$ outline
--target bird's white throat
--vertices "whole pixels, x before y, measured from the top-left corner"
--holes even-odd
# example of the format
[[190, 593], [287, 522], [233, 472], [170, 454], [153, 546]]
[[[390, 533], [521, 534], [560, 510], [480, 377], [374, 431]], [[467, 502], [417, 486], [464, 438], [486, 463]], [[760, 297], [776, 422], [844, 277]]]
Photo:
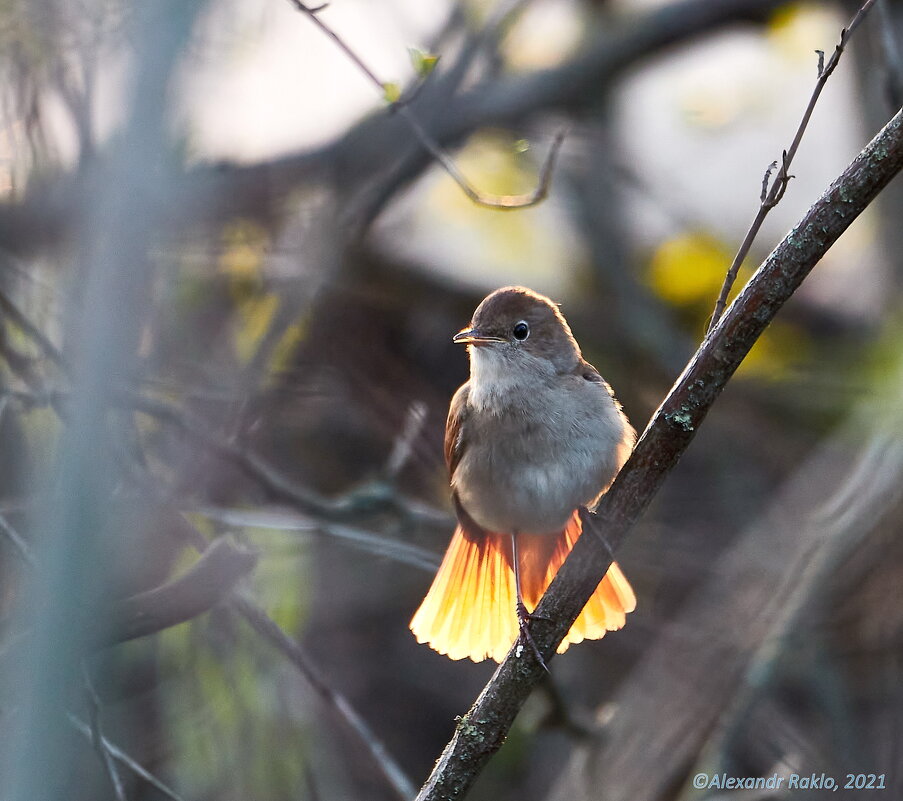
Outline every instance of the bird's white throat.
[[469, 388], [469, 403], [477, 410], [497, 413], [511, 405], [512, 399], [522, 393], [524, 384], [529, 383], [538, 375], [548, 374], [553, 366], [546, 360], [537, 358], [523, 351], [514, 351], [496, 348], [470, 345], [469, 350], [471, 369]]

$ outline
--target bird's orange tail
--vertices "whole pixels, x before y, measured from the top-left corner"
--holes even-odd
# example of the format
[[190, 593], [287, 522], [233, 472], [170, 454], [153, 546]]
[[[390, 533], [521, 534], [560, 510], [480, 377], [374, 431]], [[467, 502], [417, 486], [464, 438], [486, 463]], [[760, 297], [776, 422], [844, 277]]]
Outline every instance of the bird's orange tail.
[[[458, 526], [429, 592], [411, 621], [410, 627], [417, 640], [454, 659], [469, 658], [477, 663], [488, 657], [501, 663], [518, 636], [515, 584], [512, 563], [510, 536], [491, 532], [480, 538], [469, 538]], [[616, 563], [612, 564], [558, 649], [562, 654], [571, 643], [600, 638], [608, 631], [619, 629], [625, 624], [625, 617], [636, 605], [633, 590]], [[576, 511], [567, 526], [557, 537], [546, 535], [519, 535], [518, 542], [523, 596], [528, 609], [533, 610], [581, 533], [580, 518]]]

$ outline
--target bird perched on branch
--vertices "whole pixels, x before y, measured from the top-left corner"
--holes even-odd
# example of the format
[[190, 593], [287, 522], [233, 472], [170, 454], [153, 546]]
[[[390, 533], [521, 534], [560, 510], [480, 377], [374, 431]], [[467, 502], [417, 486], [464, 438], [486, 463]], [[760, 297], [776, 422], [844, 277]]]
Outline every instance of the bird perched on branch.
[[[458, 333], [453, 341], [467, 345], [471, 370], [470, 379], [458, 389], [451, 402], [445, 433], [445, 453], [458, 525], [431, 588], [410, 624], [417, 640], [454, 659], [501, 661], [518, 638], [541, 658], [528, 630], [532, 612], [582, 531], [578, 508], [593, 505], [610, 485], [635, 444], [635, 434], [612, 391], [594, 367], [585, 361], [564, 317], [550, 299], [523, 287], [506, 287], [489, 294], [476, 308], [470, 327]], [[625, 615], [635, 609], [635, 595], [616, 562], [612, 564], [558, 650], [586, 639], [597, 639], [625, 624]]]

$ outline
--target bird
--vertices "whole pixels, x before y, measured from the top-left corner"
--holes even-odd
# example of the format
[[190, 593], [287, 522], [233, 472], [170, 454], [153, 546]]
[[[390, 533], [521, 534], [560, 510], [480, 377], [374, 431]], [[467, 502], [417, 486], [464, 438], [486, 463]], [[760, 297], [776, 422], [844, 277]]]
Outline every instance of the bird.
[[[468, 658], [477, 663], [488, 658], [500, 663], [517, 641], [530, 646], [544, 668], [545, 664], [528, 631], [533, 611], [582, 531], [580, 508], [593, 508], [627, 460], [637, 436], [609, 385], [585, 359], [559, 307], [546, 297], [525, 287], [511, 286], [492, 291], [476, 308], [469, 326], [452, 337], [454, 342], [467, 345], [471, 377], [453, 394], [447, 419], [444, 448], [457, 524], [433, 583], [409, 624], [416, 640], [455, 660]], [[558, 654], [586, 639], [599, 639], [608, 631], [620, 629], [636, 606], [635, 593], [617, 563], [613, 562], [557, 650]]]

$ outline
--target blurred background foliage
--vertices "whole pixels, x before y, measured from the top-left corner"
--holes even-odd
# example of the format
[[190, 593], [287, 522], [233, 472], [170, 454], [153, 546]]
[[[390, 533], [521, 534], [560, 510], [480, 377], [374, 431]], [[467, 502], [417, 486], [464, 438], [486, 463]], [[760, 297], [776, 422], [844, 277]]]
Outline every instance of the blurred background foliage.
[[[757, 206], [763, 171], [788, 143], [815, 81], [818, 49], [830, 52], [856, 4], [741, 0], [379, 0], [336, 0], [319, 14], [384, 81], [408, 95], [425, 58], [441, 57], [408, 106], [481, 192], [514, 194], [531, 191], [556, 130], [568, 131], [547, 201], [529, 210], [503, 212], [475, 207], [328, 38], [286, 2], [227, 0], [199, 4], [184, 42], [161, 67], [139, 46], [149, 28], [170, 34], [165, 9], [108, 0], [5, 0], [0, 6], [0, 299], [0, 516], [28, 542], [55, 547], [41, 521], [85, 350], [78, 323], [117, 312], [87, 302], [96, 265], [84, 247], [123, 233], [92, 216], [103, 198], [122, 196], [136, 249], [114, 252], [113, 268], [136, 278], [123, 291], [125, 367], [108, 375], [110, 447], [98, 443], [95, 463], [108, 475], [90, 578], [109, 602], [159, 585], [194, 565], [196, 540], [231, 536], [259, 556], [238, 590], [263, 608], [362, 717], [417, 786], [493, 668], [450, 661], [415, 643], [407, 628], [452, 529], [441, 443], [448, 399], [467, 374], [466, 355], [450, 342], [484, 294], [501, 284], [526, 284], [558, 300], [587, 356], [612, 384], [637, 429], [642, 428], [701, 339], [726, 269]], [[753, 776], [789, 771], [884, 772], [893, 798], [903, 789], [903, 648], [901, 467], [901, 186], [898, 180], [834, 248], [752, 352], [619, 558], [637, 591], [640, 606], [623, 631], [571, 650], [553, 665], [554, 685], [537, 692], [472, 795], [475, 799], [618, 798], [617, 775], [586, 789], [570, 784], [582, 758], [604, 761], [622, 745], [605, 734], [635, 712], [637, 732], [687, 727], [630, 710], [628, 690], [672, 630], [706, 635], [690, 601], [701, 596], [730, 623], [733, 604], [762, 605], [762, 632], [711, 644], [764, 671], [708, 700], [718, 727], [693, 739], [695, 754], [654, 798], [697, 798], [684, 782], [698, 768]], [[187, 799], [396, 798], [365, 746], [297, 669], [227, 604], [157, 635], [94, 653], [88, 661], [107, 737]], [[880, 0], [818, 105], [784, 201], [775, 209], [741, 272], [741, 282], [898, 106], [903, 94], [903, 4]], [[780, 554], [758, 553], [748, 596], [716, 595], [719, 564], [748, 542], [775, 502], [806, 518], [828, 513], [825, 536], [792, 569], [818, 562], [816, 577], [769, 584]], [[0, 668], [15, 662], [20, 626], [27, 625], [26, 565], [11, 538], [0, 536]], [[89, 739], [72, 739], [66, 799], [116, 797]], [[24, 737], [14, 696], [0, 704], [0, 743]], [[654, 675], [656, 691], [680, 694], [687, 654]], [[160, 146], [133, 122], [147, 103], [165, 109]], [[159, 798], [162, 793], [123, 769], [128, 799]], [[797, 585], [786, 621], [767, 609]], [[666, 760], [654, 750], [635, 760], [652, 776]], [[82, 692], [68, 708], [89, 717]]]

